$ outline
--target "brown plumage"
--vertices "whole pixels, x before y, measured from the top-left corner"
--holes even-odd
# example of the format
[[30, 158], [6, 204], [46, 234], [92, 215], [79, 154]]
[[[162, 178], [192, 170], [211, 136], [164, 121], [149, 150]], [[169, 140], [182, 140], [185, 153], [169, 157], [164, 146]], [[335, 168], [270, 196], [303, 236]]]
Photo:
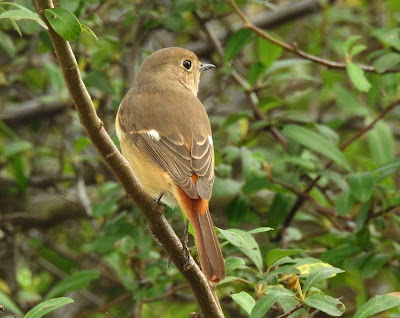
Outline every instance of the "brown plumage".
[[145, 189], [155, 198], [163, 192], [162, 201], [171, 206], [179, 205], [185, 213], [194, 229], [202, 269], [206, 277], [213, 282], [218, 282], [225, 277], [225, 266], [208, 207], [214, 180], [214, 153], [209, 120], [204, 108], [197, 96], [200, 72], [214, 66], [201, 63], [193, 52], [180, 48], [166, 48], [151, 54], [142, 64], [131, 88], [121, 103], [116, 120], [116, 127], [123, 154], [131, 164], [133, 170]]

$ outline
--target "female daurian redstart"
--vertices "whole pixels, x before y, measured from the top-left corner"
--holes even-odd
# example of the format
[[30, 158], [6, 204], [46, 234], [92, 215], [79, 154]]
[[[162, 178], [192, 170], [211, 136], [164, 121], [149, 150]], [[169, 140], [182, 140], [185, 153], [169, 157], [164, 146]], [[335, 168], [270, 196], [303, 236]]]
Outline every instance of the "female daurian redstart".
[[196, 55], [191, 51], [181, 48], [172, 47], [159, 50], [147, 57], [141, 66], [131, 88], [121, 103], [116, 120], [116, 129], [123, 155], [129, 162], [135, 174], [147, 192], [155, 198], [160, 197], [163, 202], [171, 206], [179, 205], [194, 228], [196, 243], [203, 272], [209, 281], [218, 282], [225, 278], [225, 265], [209, 211], [209, 205], [214, 179], [214, 151], [210, 123], [206, 112], [197, 95], [201, 72], [214, 67], [214, 65], [201, 63]]

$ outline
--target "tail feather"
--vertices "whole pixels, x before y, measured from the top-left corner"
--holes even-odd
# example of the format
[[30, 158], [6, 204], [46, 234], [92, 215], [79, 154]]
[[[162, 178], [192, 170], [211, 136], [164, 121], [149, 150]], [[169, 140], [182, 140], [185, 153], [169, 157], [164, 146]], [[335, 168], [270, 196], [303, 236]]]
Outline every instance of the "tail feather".
[[191, 199], [185, 193], [181, 195], [181, 199], [184, 198], [182, 206], [188, 218], [194, 229], [196, 243], [199, 255], [201, 268], [207, 279], [213, 282], [217, 283], [225, 278], [225, 266], [224, 261], [218, 240], [214, 228], [210, 213], [209, 212], [208, 201], [200, 198], [198, 199]]
[[200, 261], [201, 266], [203, 271], [205, 275], [209, 280], [214, 282], [218, 282], [225, 278], [225, 266], [221, 250], [219, 244], [218, 239], [214, 230], [213, 223], [208, 208], [203, 215], [198, 213], [194, 216], [197, 217], [197, 222], [192, 222], [192, 225], [197, 223], [197, 226], [194, 225], [194, 229], [196, 234], [196, 242], [198, 250]]

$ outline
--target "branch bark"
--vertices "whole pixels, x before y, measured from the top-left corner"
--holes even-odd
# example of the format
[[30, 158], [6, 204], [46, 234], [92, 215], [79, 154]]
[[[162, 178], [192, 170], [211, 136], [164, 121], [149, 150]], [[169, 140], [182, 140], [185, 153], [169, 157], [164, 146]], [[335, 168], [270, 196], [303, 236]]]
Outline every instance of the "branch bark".
[[144, 215], [155, 238], [162, 246], [170, 259], [177, 267], [189, 284], [204, 317], [225, 317], [214, 299], [210, 285], [193, 259], [188, 266], [184, 266], [187, 261], [181, 242], [162, 213], [162, 209], [145, 191], [133, 173], [129, 164], [116, 147], [104, 128], [103, 123], [97, 115], [90, 96], [80, 75], [76, 60], [69, 43], [61, 38], [51, 27], [44, 15], [45, 10], [54, 6], [51, 0], [35, 0], [37, 11], [48, 27], [48, 32], [61, 67], [66, 84], [79, 116], [80, 121], [92, 143], [118, 179], [127, 193], [135, 202]]
[[[323, 9], [320, 0], [300, 0], [296, 1], [292, 1], [287, 5], [277, 9], [276, 11], [271, 11], [263, 12], [251, 18], [252, 23], [260, 28], [267, 29], [277, 27], [287, 22], [316, 13]], [[213, 52], [213, 49], [203, 41], [197, 41], [189, 44], [185, 47], [195, 52], [198, 56], [207, 55]], [[216, 30], [216, 39], [225, 44], [227, 39], [230, 36], [231, 32], [224, 30]], [[232, 31], [236, 31], [243, 27], [241, 23], [237, 23], [232, 26]], [[329, 4], [333, 4], [336, 0], [329, 0]]]
[[[248, 29], [254, 32], [259, 36], [270, 42], [275, 44], [287, 51], [291, 52], [302, 58], [327, 67], [333, 69], [346, 70], [347, 63], [333, 61], [322, 58], [318, 56], [313, 55], [298, 49], [296, 42], [291, 45], [285, 42], [279, 40], [275, 38], [251, 22], [239, 7], [234, 0], [225, 0], [233, 9], [242, 21], [244, 25], [244, 28]], [[378, 72], [373, 66], [367, 65], [359, 65], [360, 68], [367, 72], [383, 74], [388, 73], [395, 73], [400, 72], [400, 68], [393, 69], [389, 69], [383, 72]]]
[[0, 110], [0, 120], [4, 121], [7, 124], [14, 125], [22, 123], [29, 122], [36, 118], [50, 117], [62, 112], [68, 108], [60, 102], [54, 103], [46, 104], [42, 102], [38, 99], [23, 103], [19, 104], [10, 105], [5, 109]]

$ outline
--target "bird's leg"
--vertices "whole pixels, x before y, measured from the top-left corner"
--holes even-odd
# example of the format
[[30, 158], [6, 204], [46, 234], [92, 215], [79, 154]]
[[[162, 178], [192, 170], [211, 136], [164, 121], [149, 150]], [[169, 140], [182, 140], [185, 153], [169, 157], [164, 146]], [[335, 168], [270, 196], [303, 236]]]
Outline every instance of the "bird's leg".
[[185, 228], [183, 236], [181, 239], [182, 246], [184, 251], [187, 258], [187, 262], [182, 266], [185, 267], [190, 264], [190, 254], [189, 250], [187, 246], [188, 240], [188, 236], [189, 220], [187, 219], [185, 224]]
[[159, 205], [161, 209], [161, 213], [165, 213], [163, 212], [167, 213], [167, 209], [163, 206], [161, 200], [164, 194], [164, 192], [161, 192], [158, 196], [156, 200], [155, 200], [158, 205]]
[[164, 194], [162, 191], [157, 198], [156, 201], [156, 203], [160, 205], [161, 204], [161, 200]]

